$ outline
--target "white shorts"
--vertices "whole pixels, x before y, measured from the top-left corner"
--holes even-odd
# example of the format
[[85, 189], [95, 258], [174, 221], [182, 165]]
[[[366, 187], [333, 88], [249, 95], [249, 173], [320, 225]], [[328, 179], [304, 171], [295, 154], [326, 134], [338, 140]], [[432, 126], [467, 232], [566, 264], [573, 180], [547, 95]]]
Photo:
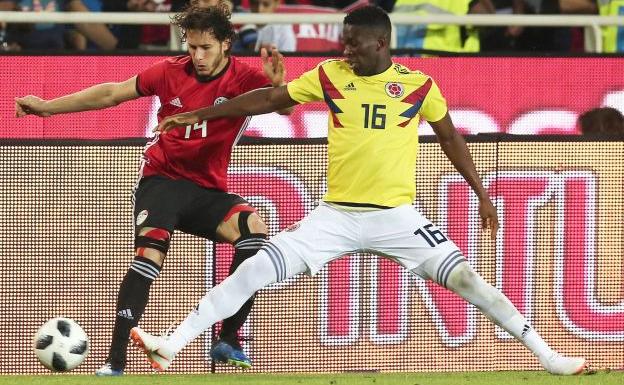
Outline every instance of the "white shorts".
[[358, 252], [375, 254], [395, 261], [422, 277], [433, 280], [444, 285], [451, 270], [465, 260], [457, 246], [434, 225], [409, 204], [394, 208], [369, 211], [346, 211], [326, 203], [322, 203], [303, 219], [271, 238], [269, 245], [279, 281], [301, 272], [302, 260], [308, 268], [307, 274], [314, 275], [327, 263], [344, 255]]

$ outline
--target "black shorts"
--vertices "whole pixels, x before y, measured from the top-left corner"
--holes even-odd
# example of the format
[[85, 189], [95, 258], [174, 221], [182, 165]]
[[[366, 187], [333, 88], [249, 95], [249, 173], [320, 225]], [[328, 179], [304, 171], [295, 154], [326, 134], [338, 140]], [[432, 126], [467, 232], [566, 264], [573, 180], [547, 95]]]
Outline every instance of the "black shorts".
[[187, 180], [175, 180], [160, 176], [150, 176], [141, 179], [134, 195], [134, 218], [135, 228], [137, 232], [144, 227], [151, 227], [165, 229], [171, 232], [175, 229], [190, 234], [213, 240], [218, 226], [232, 207], [241, 204], [248, 204], [248, 202], [238, 195], [212, 189], [207, 189]]

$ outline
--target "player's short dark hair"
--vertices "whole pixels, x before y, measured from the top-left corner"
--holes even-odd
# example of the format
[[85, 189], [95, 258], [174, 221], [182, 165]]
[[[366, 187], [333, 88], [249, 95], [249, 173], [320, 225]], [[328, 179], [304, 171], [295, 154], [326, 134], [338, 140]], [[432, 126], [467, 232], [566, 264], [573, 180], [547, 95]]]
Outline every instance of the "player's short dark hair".
[[388, 39], [390, 38], [392, 27], [389, 16], [382, 8], [373, 5], [369, 5], [354, 10], [346, 15], [343, 22], [344, 24], [348, 24], [353, 26], [357, 26], [377, 29], [386, 35]]
[[624, 134], [624, 117], [620, 111], [614, 108], [606, 107], [599, 108], [595, 108], [585, 112], [579, 117], [578, 122], [583, 134], [596, 134], [600, 133], [613, 134]]
[[172, 17], [172, 24], [180, 28], [182, 33], [182, 39], [185, 40], [187, 31], [192, 30], [206, 32], [210, 32], [219, 42], [223, 42], [227, 40], [233, 41], [235, 36], [235, 31], [234, 27], [230, 21], [231, 14], [228, 7], [223, 3], [219, 3], [219, 5], [202, 8], [195, 6], [192, 1], [190, 5]]

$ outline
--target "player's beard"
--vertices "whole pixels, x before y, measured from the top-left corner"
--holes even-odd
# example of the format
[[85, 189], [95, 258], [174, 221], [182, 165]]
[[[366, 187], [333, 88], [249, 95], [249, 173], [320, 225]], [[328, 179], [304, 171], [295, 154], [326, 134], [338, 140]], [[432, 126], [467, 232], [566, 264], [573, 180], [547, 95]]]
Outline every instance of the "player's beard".
[[205, 65], [201, 73], [198, 68], [194, 66], [195, 72], [197, 77], [201, 80], [206, 80], [211, 78], [217, 75], [224, 67], [221, 66], [222, 64], [227, 63], [228, 59], [225, 54], [221, 52], [221, 53], [217, 54], [211, 62], [206, 64]]

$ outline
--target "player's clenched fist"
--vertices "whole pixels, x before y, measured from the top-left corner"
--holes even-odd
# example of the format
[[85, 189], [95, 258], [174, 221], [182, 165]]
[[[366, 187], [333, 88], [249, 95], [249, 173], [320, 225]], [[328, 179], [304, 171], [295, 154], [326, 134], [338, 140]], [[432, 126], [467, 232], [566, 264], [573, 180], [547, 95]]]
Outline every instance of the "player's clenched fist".
[[199, 119], [196, 114], [191, 112], [188, 112], [170, 116], [163, 119], [153, 131], [158, 132], [165, 133], [174, 128], [180, 126], [185, 126], [191, 124], [197, 123]]
[[36, 96], [29, 95], [21, 98], [15, 98], [15, 116], [19, 118], [28, 115], [36, 115], [42, 117], [47, 117], [52, 114], [45, 109], [46, 101]]

